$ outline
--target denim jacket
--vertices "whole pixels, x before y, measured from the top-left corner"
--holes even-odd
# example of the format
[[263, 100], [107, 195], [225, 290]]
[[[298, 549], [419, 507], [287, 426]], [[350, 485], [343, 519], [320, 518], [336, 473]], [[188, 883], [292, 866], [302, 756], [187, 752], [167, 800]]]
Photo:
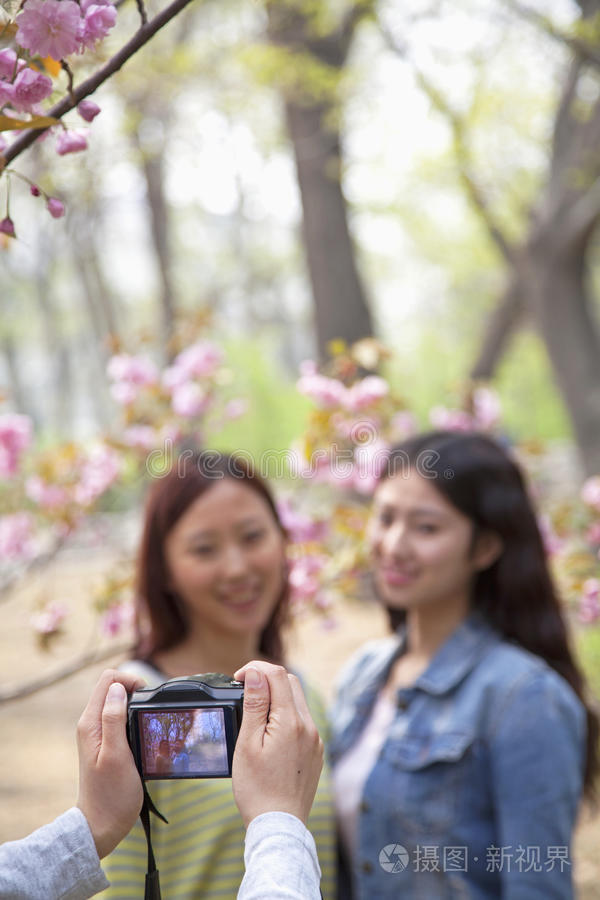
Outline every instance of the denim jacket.
[[[582, 789], [586, 729], [585, 710], [568, 684], [540, 658], [503, 639], [474, 613], [456, 629], [412, 687], [397, 690], [397, 709], [378, 758], [367, 779], [359, 809], [357, 854], [349, 867], [354, 897], [363, 900], [468, 898], [514, 900], [566, 900], [573, 897], [570, 842]], [[402, 633], [367, 645], [345, 666], [332, 712], [331, 756], [333, 765], [357, 739], [394, 662], [403, 651], [406, 639]]]

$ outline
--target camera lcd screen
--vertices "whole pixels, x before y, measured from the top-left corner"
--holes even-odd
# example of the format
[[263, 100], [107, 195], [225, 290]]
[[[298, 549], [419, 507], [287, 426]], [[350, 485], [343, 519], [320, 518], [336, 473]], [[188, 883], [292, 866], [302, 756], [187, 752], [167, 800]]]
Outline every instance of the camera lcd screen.
[[224, 710], [218, 707], [187, 709], [169, 709], [138, 711], [138, 724], [143, 777], [152, 778], [220, 777], [229, 775], [229, 767]]

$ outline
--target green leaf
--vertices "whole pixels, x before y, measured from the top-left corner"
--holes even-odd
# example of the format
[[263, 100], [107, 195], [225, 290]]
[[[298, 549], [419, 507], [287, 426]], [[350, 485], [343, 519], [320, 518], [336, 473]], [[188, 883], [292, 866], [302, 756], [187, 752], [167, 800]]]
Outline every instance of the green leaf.
[[53, 117], [47, 116], [36, 116], [28, 120], [15, 119], [5, 115], [0, 115], [0, 132], [4, 131], [28, 129], [41, 129], [49, 127], [53, 125], [58, 124], [59, 120]]

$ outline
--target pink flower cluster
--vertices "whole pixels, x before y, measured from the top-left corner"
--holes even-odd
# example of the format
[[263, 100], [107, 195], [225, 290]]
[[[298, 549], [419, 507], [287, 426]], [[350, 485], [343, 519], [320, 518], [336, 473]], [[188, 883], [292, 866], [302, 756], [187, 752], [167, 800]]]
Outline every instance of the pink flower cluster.
[[290, 565], [289, 576], [289, 581], [291, 592], [291, 599], [293, 604], [301, 607], [309, 603], [314, 603], [322, 590], [321, 577], [326, 561], [326, 557], [322, 555], [311, 554], [302, 556], [292, 561]]
[[320, 542], [326, 538], [328, 531], [328, 524], [325, 520], [316, 519], [296, 509], [288, 499], [283, 499], [278, 502], [277, 507], [280, 520], [290, 539], [294, 543]]
[[215, 375], [223, 361], [223, 354], [217, 346], [208, 341], [200, 341], [182, 351], [176, 358], [172, 366], [165, 370], [162, 381], [165, 388], [170, 393], [173, 412], [183, 418], [194, 418], [206, 412], [211, 403], [210, 379]]
[[559, 537], [554, 529], [551, 519], [546, 515], [540, 515], [538, 518], [538, 525], [542, 538], [545, 551], [548, 557], [552, 558], [561, 552], [565, 544], [564, 540]]
[[33, 520], [30, 514], [24, 511], [0, 517], [0, 559], [4, 561], [9, 560], [21, 560], [28, 559], [35, 554], [35, 550]]
[[429, 416], [431, 424], [436, 428], [467, 432], [472, 430], [485, 431], [491, 430], [500, 420], [501, 408], [498, 396], [492, 389], [485, 387], [478, 387], [473, 393], [473, 414], [460, 409], [449, 409], [443, 406], [437, 406], [432, 409]]
[[51, 94], [53, 89], [52, 81], [49, 77], [30, 67], [22, 60], [18, 59], [15, 50], [8, 48], [0, 50], [0, 108], [8, 106], [16, 113], [40, 113], [39, 104]]
[[58, 632], [68, 612], [67, 607], [62, 603], [58, 601], [50, 601], [42, 610], [31, 617], [31, 623], [35, 631], [44, 636], [48, 636]]
[[89, 507], [115, 482], [121, 471], [121, 464], [118, 454], [112, 449], [104, 445], [98, 445], [92, 449], [82, 462], [79, 474], [79, 478], [73, 492], [73, 497], [76, 504], [83, 507]]
[[86, 454], [82, 454], [76, 465], [72, 479], [67, 483], [50, 483], [37, 474], [26, 479], [25, 488], [27, 497], [46, 512], [60, 511], [73, 506], [82, 509], [89, 508], [116, 480], [122, 468], [118, 454], [109, 447], [100, 444]]
[[133, 604], [127, 603], [112, 603], [103, 615], [101, 621], [101, 629], [104, 634], [109, 637], [113, 637], [120, 633], [124, 628], [129, 628], [133, 625], [134, 617], [134, 609]]
[[15, 475], [19, 468], [21, 456], [31, 443], [33, 429], [31, 420], [27, 416], [16, 414], [5, 414], [0, 416], [0, 478], [9, 478]]
[[590, 624], [596, 621], [600, 618], [600, 580], [596, 578], [588, 578], [583, 585], [583, 591], [580, 599], [579, 612], [579, 618], [582, 623], [586, 624]]
[[80, 4], [73, 0], [27, 0], [22, 11], [17, 17], [18, 28], [16, 38], [17, 43], [32, 54], [59, 60], [75, 52], [82, 52], [86, 49], [94, 47], [97, 42], [105, 37], [115, 24], [117, 16], [116, 8], [110, 0], [81, 0]]
[[114, 382], [111, 388], [111, 393], [114, 399], [122, 406], [129, 406], [135, 402], [143, 388], [158, 384], [159, 374], [156, 366], [148, 357], [120, 354], [112, 357], [108, 362], [107, 373], [110, 380]]
[[599, 512], [600, 512], [600, 476], [594, 476], [586, 480], [581, 491], [581, 498], [586, 505]]
[[353, 413], [360, 412], [374, 405], [389, 394], [389, 386], [383, 378], [371, 374], [348, 388], [339, 380], [320, 374], [317, 370], [316, 364], [312, 361], [306, 361], [301, 366], [301, 376], [297, 383], [297, 388], [300, 393], [311, 398], [320, 408], [331, 409], [338, 407]]

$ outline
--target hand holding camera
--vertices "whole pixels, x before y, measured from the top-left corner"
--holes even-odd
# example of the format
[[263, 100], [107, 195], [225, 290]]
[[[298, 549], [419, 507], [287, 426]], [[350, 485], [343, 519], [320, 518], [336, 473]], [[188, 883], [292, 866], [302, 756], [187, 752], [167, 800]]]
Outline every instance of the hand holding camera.
[[[142, 787], [138, 773], [145, 779], [168, 778], [228, 777], [233, 774], [234, 796], [246, 827], [254, 817], [269, 811], [289, 812], [306, 822], [314, 797], [323, 762], [323, 746], [311, 716], [298, 679], [279, 666], [255, 660], [234, 674], [238, 680], [213, 673], [174, 679], [154, 689], [142, 689], [138, 678], [112, 670], [104, 671], [80, 719], [77, 732], [80, 767], [80, 786], [77, 804], [88, 820], [100, 859], [109, 854], [132, 827], [142, 806]], [[126, 692], [133, 692], [128, 705]]]
[[79, 792], [77, 805], [86, 817], [99, 857], [102, 858], [112, 851], [131, 829], [138, 816], [142, 803], [142, 786], [136, 770], [126, 738], [127, 694], [142, 684], [138, 678], [113, 670], [106, 670], [102, 674], [78, 722], [77, 737], [79, 760]]
[[236, 802], [246, 826], [257, 816], [265, 812], [276, 811], [291, 813], [305, 824], [311, 809], [323, 763], [323, 745], [310, 713], [298, 678], [287, 673], [284, 668], [261, 661], [252, 661], [234, 674], [236, 678], [245, 682], [244, 715], [233, 763], [233, 789]]

